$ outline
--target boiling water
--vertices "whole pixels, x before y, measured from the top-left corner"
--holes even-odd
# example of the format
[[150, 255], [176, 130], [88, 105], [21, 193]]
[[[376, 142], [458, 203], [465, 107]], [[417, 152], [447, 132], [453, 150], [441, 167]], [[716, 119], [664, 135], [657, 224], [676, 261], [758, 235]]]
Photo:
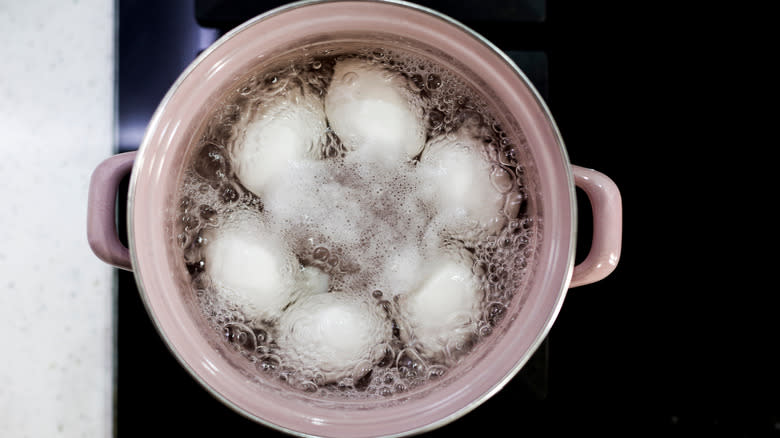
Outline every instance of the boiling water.
[[540, 226], [527, 186], [522, 132], [507, 133], [481, 96], [458, 75], [422, 57], [395, 50], [374, 48], [343, 51], [325, 49], [258, 71], [239, 84], [204, 127], [181, 184], [177, 237], [199, 306], [211, 325], [256, 368], [260, 378], [285, 381], [292, 387], [328, 398], [386, 397], [412, 390], [451, 371], [483, 338], [490, 336], [528, 275]]

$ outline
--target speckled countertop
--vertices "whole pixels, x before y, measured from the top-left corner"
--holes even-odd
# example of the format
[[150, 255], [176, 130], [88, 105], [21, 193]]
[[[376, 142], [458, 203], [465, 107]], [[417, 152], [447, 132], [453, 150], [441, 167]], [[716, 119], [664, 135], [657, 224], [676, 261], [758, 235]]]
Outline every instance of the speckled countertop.
[[96, 164], [113, 153], [114, 87], [114, 2], [102, 0], [76, 0], [59, 2], [28, 0], [21, 2], [0, 2], [0, 172], [4, 181], [0, 189], [0, 347], [0, 437], [103, 437], [112, 435], [113, 323], [112, 270], [93, 256], [86, 242], [86, 205], [89, 177]]

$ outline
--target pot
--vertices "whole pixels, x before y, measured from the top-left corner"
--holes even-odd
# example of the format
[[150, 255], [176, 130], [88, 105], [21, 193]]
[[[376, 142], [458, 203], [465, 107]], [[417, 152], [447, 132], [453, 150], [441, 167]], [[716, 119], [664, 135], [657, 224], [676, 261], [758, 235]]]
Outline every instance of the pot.
[[[88, 241], [97, 256], [111, 265], [134, 272], [141, 296], [154, 325], [174, 356], [205, 389], [239, 413], [262, 424], [296, 435], [325, 436], [401, 436], [430, 430], [459, 418], [496, 393], [519, 371], [547, 335], [570, 287], [585, 285], [606, 277], [616, 266], [620, 252], [622, 223], [620, 194], [614, 183], [600, 172], [570, 165], [561, 136], [545, 103], [517, 66], [496, 47], [456, 21], [424, 7], [398, 1], [305, 1], [284, 6], [257, 17], [236, 28], [201, 54], [174, 83], [154, 114], [138, 151], [116, 155], [99, 164], [91, 179], [88, 208]], [[252, 377], [255, 372], [236, 352], [225, 346], [196, 310], [189, 288], [187, 273], [175, 240], [176, 192], [198, 130], [220, 97], [259, 63], [289, 49], [348, 35], [415, 48], [471, 78], [471, 84], [499, 102], [507, 119], [521, 128], [527, 141], [536, 216], [542, 224], [530, 274], [497, 331], [480, 343], [453, 371], [436, 383], [389, 400], [367, 401], [322, 401], [279, 385], [257, 383]], [[586, 259], [575, 267], [576, 216], [575, 187], [581, 187], [591, 201], [594, 227], [592, 246]], [[115, 209], [117, 186], [131, 172], [127, 219], [129, 243], [127, 248], [117, 239]]]

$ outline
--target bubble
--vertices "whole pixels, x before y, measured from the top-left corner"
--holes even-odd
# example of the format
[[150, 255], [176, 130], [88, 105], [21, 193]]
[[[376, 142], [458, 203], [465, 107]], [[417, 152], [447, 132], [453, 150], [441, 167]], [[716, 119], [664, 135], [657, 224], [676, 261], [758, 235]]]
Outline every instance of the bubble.
[[434, 365], [428, 368], [428, 377], [432, 379], [436, 379], [441, 377], [446, 373], [447, 369], [447, 368], [441, 365]]
[[328, 260], [330, 253], [326, 248], [322, 247], [317, 247], [313, 252], [313, 257], [315, 260], [324, 261]]
[[479, 127], [482, 125], [483, 119], [479, 112], [472, 109], [462, 108], [458, 113], [456, 117], [456, 122], [460, 129], [465, 130], [468, 132], [473, 133], [479, 130]]
[[277, 355], [269, 354], [263, 356], [258, 360], [257, 365], [260, 370], [267, 373], [275, 371], [281, 366], [281, 359]]
[[395, 356], [392, 348], [388, 346], [384, 346], [386, 347], [381, 347], [381, 352], [378, 356], [380, 358], [376, 365], [381, 368], [386, 367], [392, 364]]
[[224, 179], [228, 171], [229, 165], [225, 157], [223, 149], [213, 144], [205, 144], [199, 151], [193, 165], [194, 170], [203, 178], [209, 181], [216, 181]]
[[194, 230], [198, 228], [200, 224], [200, 220], [197, 216], [186, 214], [182, 216], [182, 223], [184, 227], [185, 232]]
[[397, 339], [400, 338], [400, 328], [397, 322], [398, 321], [393, 320], [392, 323], [392, 333], [393, 337]]
[[180, 208], [185, 214], [192, 205], [193, 203], [192, 199], [186, 196], [184, 196], [180, 199], [179, 204]]
[[411, 83], [414, 88], [414, 90], [419, 91], [424, 89], [425, 87], [425, 82], [421, 74], [413, 74], [410, 78]]
[[239, 323], [229, 323], [224, 326], [224, 335], [227, 341], [243, 350], [254, 351], [257, 347], [255, 335], [249, 327]]
[[407, 348], [400, 352], [397, 361], [396, 365], [401, 375], [406, 378], [414, 378], [422, 375], [426, 365], [414, 349]]
[[504, 315], [506, 311], [506, 306], [498, 302], [494, 302], [489, 305], [487, 309], [487, 319], [491, 324], [495, 325]]
[[485, 276], [488, 270], [488, 266], [484, 261], [480, 260], [476, 260], [473, 265], [472, 268], [472, 272], [476, 278], [481, 278]]
[[218, 218], [216, 210], [210, 206], [202, 203], [199, 207], [199, 214], [200, 218], [204, 220], [205, 223], [212, 226], [216, 226], [218, 223]]
[[188, 233], [181, 233], [177, 235], [177, 241], [180, 247], [184, 248], [188, 247], [191, 241], [190, 236]]
[[[516, 149], [510, 145], [506, 145], [501, 151], [498, 155], [499, 160], [502, 165], [511, 168], [515, 167], [518, 163], [518, 154]], [[504, 143], [504, 140], [507, 140], [507, 144], [509, 140], [505, 138], [500, 142]]]
[[226, 203], [233, 203], [237, 201], [240, 197], [238, 190], [231, 184], [226, 184], [222, 186], [220, 194], [221, 199]]
[[[525, 194], [518, 192], [513, 192], [508, 194], [505, 201], [503, 210], [507, 217], [512, 218], [517, 218], [520, 214], [524, 205], [525, 201]], [[516, 230], [519, 229], [519, 223], [518, 226], [513, 228]]]
[[443, 123], [444, 119], [444, 113], [436, 109], [434, 109], [429, 112], [429, 127], [432, 129], [436, 129], [441, 127]]
[[469, 332], [456, 339], [452, 339], [447, 343], [446, 350], [447, 355], [454, 361], [456, 361], [461, 357], [468, 353], [474, 346], [476, 341], [476, 337], [473, 332]]
[[354, 72], [350, 71], [345, 73], [344, 74], [341, 79], [341, 80], [345, 86], [354, 86], [358, 79], [358, 74]]
[[311, 393], [315, 393], [317, 391], [318, 387], [316, 383], [312, 381], [303, 381], [300, 386], [303, 391]]
[[197, 244], [193, 241], [189, 246], [185, 248], [183, 252], [184, 260], [187, 262], [193, 263], [201, 261], [203, 258], [200, 249]]
[[362, 377], [357, 378], [355, 381], [354, 386], [357, 390], [361, 391], [367, 389], [371, 381], [371, 377], [373, 372], [369, 365], [366, 370], [362, 370], [363, 374], [354, 374]]
[[260, 345], [265, 344], [265, 343], [269, 338], [268, 339], [268, 334], [265, 330], [261, 329], [257, 329], [255, 332], [256, 340], [259, 346]]
[[198, 274], [204, 272], [206, 268], [206, 265], [205, 260], [198, 260], [198, 261], [190, 263], [186, 263], [186, 267], [189, 273], [192, 275]]
[[514, 178], [511, 172], [500, 166], [493, 166], [490, 176], [491, 183], [492, 183], [494, 188], [500, 193], [506, 193], [510, 191], [514, 186]]
[[382, 309], [386, 314], [389, 318], [392, 314], [392, 305], [389, 301], [385, 300], [381, 300], [380, 299], [379, 304]]
[[441, 87], [442, 83], [441, 79], [438, 75], [434, 74], [429, 74], [427, 78], [427, 88], [431, 90], [435, 90]]

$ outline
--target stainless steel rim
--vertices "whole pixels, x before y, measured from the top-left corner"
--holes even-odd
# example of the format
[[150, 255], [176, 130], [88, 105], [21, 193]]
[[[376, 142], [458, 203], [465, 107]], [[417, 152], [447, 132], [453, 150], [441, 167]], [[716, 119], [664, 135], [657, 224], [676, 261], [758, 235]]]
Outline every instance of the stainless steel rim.
[[[519, 372], [546, 337], [558, 315], [569, 287], [574, 266], [577, 214], [576, 195], [573, 174], [571, 170], [569, 158], [561, 135], [548, 107], [534, 86], [516, 64], [502, 51], [487, 39], [456, 20], [430, 8], [400, 0], [356, 0], [371, 3], [391, 4], [412, 9], [433, 16], [454, 26], [474, 38], [487, 47], [511, 67], [524, 84], [530, 89], [536, 102], [542, 109], [546, 119], [553, 130], [559, 149], [566, 167], [567, 186], [569, 191], [572, 216], [570, 233], [572, 240], [567, 257], [566, 272], [552, 312], [538, 336], [514, 367], [487, 392], [459, 410], [433, 423], [407, 431], [383, 436], [389, 438], [407, 436], [425, 432], [441, 427], [467, 414], [483, 403], [499, 391]], [[295, 9], [316, 4], [357, 1], [355, 0], [301, 0], [274, 9], [253, 18], [228, 32], [198, 56], [185, 70], [170, 88], [153, 114], [139, 149], [129, 184], [127, 212], [127, 228], [130, 253], [134, 276], [144, 305], [157, 331], [163, 339], [166, 346], [183, 368], [212, 395], [234, 411], [241, 415], [266, 426], [295, 436], [306, 437], [316, 437], [316, 435], [305, 434], [270, 422], [251, 413], [238, 406], [215, 390], [194, 371], [180, 356], [164, 332], [148, 301], [141, 272], [135, 268], [138, 264], [135, 249], [135, 238], [132, 225], [136, 185], [138, 174], [134, 169], [143, 167], [145, 151], [148, 147], [149, 133], [154, 131], [162, 113], [177, 90], [194, 68], [227, 40], [264, 19]]]

